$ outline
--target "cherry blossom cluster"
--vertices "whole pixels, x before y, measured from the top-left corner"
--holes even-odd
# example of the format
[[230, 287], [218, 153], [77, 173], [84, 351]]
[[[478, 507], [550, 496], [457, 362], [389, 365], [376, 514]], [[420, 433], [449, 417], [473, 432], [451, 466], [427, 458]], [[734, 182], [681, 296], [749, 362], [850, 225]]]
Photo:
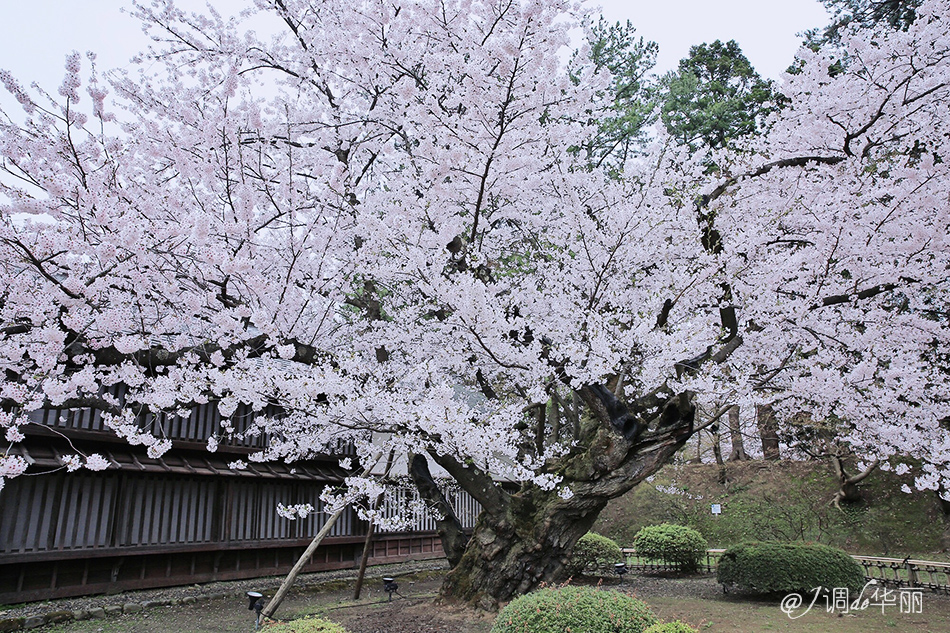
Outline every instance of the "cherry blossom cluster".
[[289, 520], [295, 520], [298, 518], [305, 518], [314, 512], [314, 507], [310, 504], [296, 504], [288, 506], [283, 504], [278, 504], [277, 509], [278, 515]]
[[[430, 0], [327, 3], [256, 1], [243, 17], [267, 11], [288, 28], [272, 39], [241, 30], [241, 19], [187, 14], [165, 0], [134, 9], [156, 39], [140, 76], [110, 75], [111, 106], [102, 84], [87, 82], [92, 105], [79, 100], [83, 59], [70, 55], [59, 104], [27, 92], [5, 72], [0, 79], [24, 107], [0, 125], [0, 362], [7, 441], [16, 443], [25, 414], [43, 407], [98, 406], [115, 433], [159, 458], [172, 444], [161, 432], [138, 424], [143, 412], [185, 413], [196, 404], [216, 403], [224, 423], [207, 442], [210, 450], [235, 430], [230, 420], [242, 403], [259, 415], [250, 433], [267, 433], [269, 446], [247, 460], [299, 460], [353, 442], [362, 463], [380, 450], [447, 456], [512, 482], [525, 482], [570, 498], [572, 482], [551, 465], [575, 448], [568, 440], [526, 451], [528, 411], [556, 393], [619, 380], [623, 399], [688, 390], [699, 403], [771, 404], [783, 421], [804, 412], [835, 423], [840, 437], [869, 459], [912, 454], [925, 462], [916, 485], [935, 489], [948, 479], [950, 405], [947, 274], [950, 254], [950, 50], [947, 0], [927, 0], [907, 32], [843, 35], [841, 48], [800, 52], [801, 70], [783, 80], [787, 105], [768, 122], [768, 131], [737, 151], [693, 157], [659, 132], [653, 146], [628, 162], [619, 180], [585, 164], [578, 151], [610, 104], [608, 75], [579, 60], [568, 76], [562, 61], [586, 9], [560, 0]], [[353, 493], [365, 500], [378, 493], [368, 479], [353, 479]], [[5, 457], [3, 478], [17, 474], [20, 463]], [[115, 385], [127, 386], [121, 399], [107, 396]]]
[[724, 173], [701, 190], [707, 194], [723, 193], [710, 203], [723, 241], [722, 265], [743, 325], [743, 345], [724, 363], [693, 384], [698, 392], [747, 404], [773, 404], [781, 417], [792, 419], [802, 411], [834, 428], [840, 439], [865, 459], [922, 458], [927, 462], [916, 486], [935, 490], [946, 480], [950, 456], [950, 387], [947, 380], [947, 360], [950, 349], [947, 270], [950, 265], [950, 211], [948, 126], [950, 87], [948, 4], [942, 0], [923, 3], [918, 20], [905, 32], [846, 32], [840, 48], [800, 51], [801, 72], [783, 78], [787, 107], [773, 116], [768, 133], [751, 142], [745, 153], [716, 157]]

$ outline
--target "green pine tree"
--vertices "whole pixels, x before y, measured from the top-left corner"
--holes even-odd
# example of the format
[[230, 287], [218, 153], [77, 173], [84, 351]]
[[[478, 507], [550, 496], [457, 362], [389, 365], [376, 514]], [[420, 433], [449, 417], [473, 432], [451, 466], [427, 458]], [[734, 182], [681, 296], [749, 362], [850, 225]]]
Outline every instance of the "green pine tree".
[[599, 115], [598, 132], [583, 148], [593, 166], [606, 165], [619, 174], [625, 161], [641, 149], [646, 139], [646, 128], [656, 120], [656, 77], [651, 73], [656, 61], [658, 45], [639, 36], [629, 20], [625, 24], [608, 22], [601, 16], [596, 24], [591, 25], [588, 36], [592, 60], [597, 72], [610, 72], [613, 78], [611, 82], [612, 106], [608, 113]]
[[717, 40], [711, 43], [691, 47], [689, 56], [680, 61], [678, 71], [667, 75], [663, 81], [665, 92], [663, 96], [662, 119], [669, 133], [677, 140], [694, 148], [704, 145], [717, 149], [727, 147], [736, 139], [755, 132], [763, 119], [774, 107], [775, 98], [770, 81], [761, 78], [733, 39], [726, 43]]
[[822, 0], [822, 4], [833, 15], [832, 22], [823, 29], [815, 29], [807, 34], [807, 42], [812, 45], [838, 42], [843, 29], [853, 26], [869, 29], [877, 29], [883, 27], [896, 30], [904, 30], [916, 19], [916, 10], [923, 0]]

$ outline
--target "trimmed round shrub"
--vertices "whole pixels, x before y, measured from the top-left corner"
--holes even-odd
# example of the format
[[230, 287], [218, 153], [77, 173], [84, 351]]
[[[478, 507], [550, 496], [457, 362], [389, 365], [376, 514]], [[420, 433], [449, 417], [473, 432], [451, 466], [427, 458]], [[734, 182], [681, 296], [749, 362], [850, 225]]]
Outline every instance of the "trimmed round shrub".
[[574, 548], [567, 566], [568, 571], [573, 575], [588, 573], [596, 573], [600, 571], [612, 571], [614, 563], [625, 562], [621, 549], [617, 543], [607, 537], [591, 532], [581, 537]]
[[717, 581], [726, 587], [735, 588], [745, 592], [759, 594], [809, 592], [818, 587], [831, 588], [847, 588], [853, 591], [861, 589], [865, 582], [863, 568], [843, 550], [813, 543], [746, 542], [732, 547], [724, 552], [718, 564]]
[[643, 633], [698, 633], [696, 629], [686, 623], [679, 621], [672, 621], [674, 622], [658, 623], [646, 628]]
[[500, 611], [490, 633], [641, 633], [652, 624], [657, 623], [657, 619], [645, 603], [620, 592], [612, 590], [602, 590], [592, 587], [567, 586], [556, 588], [545, 588], [516, 598]]
[[267, 626], [261, 629], [267, 633], [350, 633], [344, 628], [338, 624], [321, 619], [317, 617], [311, 617]]
[[678, 565], [681, 571], [688, 572], [695, 572], [706, 553], [707, 543], [704, 537], [694, 529], [683, 526], [663, 523], [665, 524], [644, 527], [635, 535], [634, 544], [637, 554], [649, 560]]

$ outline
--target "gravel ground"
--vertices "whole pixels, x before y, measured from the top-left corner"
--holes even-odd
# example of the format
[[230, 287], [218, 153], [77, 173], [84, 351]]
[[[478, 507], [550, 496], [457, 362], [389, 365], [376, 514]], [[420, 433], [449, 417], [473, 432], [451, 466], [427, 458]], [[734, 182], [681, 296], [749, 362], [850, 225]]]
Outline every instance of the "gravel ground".
[[[350, 633], [489, 633], [496, 614], [475, 611], [462, 605], [441, 603], [436, 600], [446, 567], [443, 561], [429, 561], [369, 568], [361, 601], [352, 601], [354, 570], [310, 574], [304, 578], [306, 586], [291, 592], [277, 614], [281, 621], [316, 615], [344, 625]], [[646, 575], [630, 573], [620, 585], [616, 577], [574, 579], [579, 583], [601, 585], [605, 589], [619, 589], [646, 601], [663, 620], [681, 619], [712, 633], [758, 633], [764, 630], [804, 632], [881, 633], [898, 629], [931, 633], [950, 631], [950, 597], [925, 596], [926, 612], [911, 616], [893, 612], [885, 615], [872, 610], [843, 618], [826, 614], [823, 608], [801, 620], [789, 620], [774, 600], [751, 600], [732, 593], [725, 595], [713, 576], [680, 578], [658, 574]], [[247, 589], [272, 589], [280, 578], [253, 580], [67, 600], [17, 607], [17, 615], [72, 609], [91, 609], [110, 606], [112, 611], [96, 618], [23, 626], [47, 633], [230, 633], [253, 630], [253, 614], [248, 612], [243, 594]], [[380, 580], [385, 574], [399, 578], [400, 592], [390, 603]], [[116, 604], [136, 607], [124, 613]], [[159, 606], [170, 600], [178, 600], [174, 605]]]
[[[187, 599], [193, 598], [197, 601], [221, 598], [227, 596], [243, 596], [246, 591], [267, 591], [278, 587], [283, 578], [276, 576], [237, 581], [213, 582], [204, 584], [125, 592], [116, 594], [78, 597], [0, 607], [0, 619], [28, 617], [52, 612], [75, 611], [88, 611], [98, 608], [135, 603], [146, 605], [152, 603], [179, 604]], [[429, 560], [374, 566], [367, 570], [367, 576], [392, 575], [396, 576], [423, 571], [448, 569], [445, 559]], [[338, 580], [355, 580], [358, 571], [354, 569], [341, 570], [304, 574], [298, 577], [294, 585], [295, 591]]]
[[441, 584], [441, 577], [418, 583], [408, 591], [406, 599], [394, 599], [391, 603], [381, 597], [372, 603], [353, 607], [352, 603], [325, 610], [325, 617], [341, 624], [351, 633], [489, 633], [496, 617], [495, 613], [478, 612], [468, 607], [432, 602]]
[[[355, 609], [343, 608], [327, 611], [328, 617], [343, 624], [352, 633], [489, 633], [496, 616], [492, 613], [479, 612], [457, 605], [433, 604], [430, 599], [420, 598], [390, 603], [379, 603], [370, 608]], [[723, 594], [713, 575], [702, 578], [680, 578], [657, 575], [629, 574], [621, 585], [614, 577], [600, 579], [586, 578], [580, 582], [601, 585], [605, 589], [618, 589], [649, 602], [651, 597], [713, 599], [722, 598]], [[440, 580], [418, 583], [415, 591], [435, 593], [438, 589]]]
[[631, 573], [625, 578], [622, 584], [611, 583], [610, 588], [617, 588], [633, 594], [640, 598], [645, 599], [652, 597], [684, 597], [704, 599], [717, 599], [723, 596], [722, 587], [716, 582], [714, 573], [702, 578], [691, 577], [683, 578], [651, 574], [635, 574]]
[[[299, 579], [277, 617], [296, 617], [316, 610], [345, 625], [351, 633], [488, 633], [495, 616], [458, 605], [433, 604], [447, 566], [445, 560], [427, 560], [368, 568], [364, 600], [353, 604], [351, 597], [356, 571], [352, 569], [305, 574]], [[15, 605], [0, 612], [0, 622], [15, 618], [41, 618], [65, 612], [88, 613], [99, 608], [106, 612], [82, 623], [83, 616], [53, 627], [57, 632], [82, 633], [97, 631], [148, 633], [171, 631], [234, 631], [248, 619], [244, 592], [254, 590], [270, 593], [280, 584], [280, 576], [240, 581], [222, 582]], [[615, 577], [601, 580], [605, 588], [619, 588], [646, 600], [654, 596], [671, 596], [705, 598], [723, 596], [713, 577], [687, 579], [631, 574], [619, 585]], [[377, 580], [386, 574], [403, 579], [400, 589], [403, 594], [389, 603]], [[47, 617], [46, 622], [58, 621]], [[599, 581], [587, 579], [592, 584]]]

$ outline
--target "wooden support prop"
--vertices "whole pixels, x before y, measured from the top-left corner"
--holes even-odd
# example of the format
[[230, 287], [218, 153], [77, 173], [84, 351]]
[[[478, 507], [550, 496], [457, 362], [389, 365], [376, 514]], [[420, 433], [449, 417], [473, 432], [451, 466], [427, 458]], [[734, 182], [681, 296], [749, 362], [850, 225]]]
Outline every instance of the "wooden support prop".
[[361, 591], [369, 556], [375, 529], [375, 524], [370, 522], [365, 540], [361, 558], [359, 570], [355, 586], [353, 600], [360, 600]]
[[[272, 618], [302, 569], [319, 546], [322, 541], [330, 532], [336, 522], [343, 513], [347, 506], [342, 506], [329, 517], [324, 525], [314, 538], [290, 571], [275, 594], [262, 611], [263, 617]], [[382, 455], [378, 454], [363, 471], [360, 476], [365, 477], [370, 473]]]
[[[372, 542], [375, 532], [375, 524], [371, 520], [368, 527], [360, 562], [358, 574], [354, 590], [354, 600], [359, 600], [366, 570]], [[394, 450], [390, 450], [384, 471], [380, 479], [384, 480], [388, 477], [393, 465], [395, 453]], [[372, 503], [373, 509], [377, 508], [383, 496], [377, 496]]]
[[346, 506], [343, 506], [332, 514], [290, 571], [273, 597], [268, 603], [262, 612], [265, 617], [272, 618], [274, 614], [301, 571], [327, 534], [331, 531], [335, 523], [344, 511]]

